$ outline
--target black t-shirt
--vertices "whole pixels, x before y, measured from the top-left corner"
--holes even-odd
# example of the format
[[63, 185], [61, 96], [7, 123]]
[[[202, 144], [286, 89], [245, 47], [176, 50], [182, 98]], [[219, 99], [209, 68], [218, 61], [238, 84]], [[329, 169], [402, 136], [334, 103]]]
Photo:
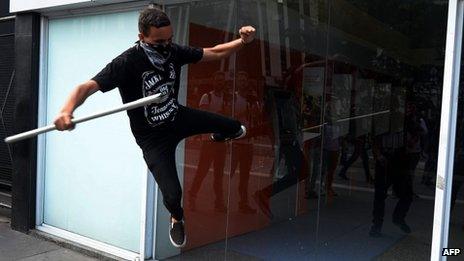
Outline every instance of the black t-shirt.
[[138, 43], [114, 59], [92, 79], [98, 83], [101, 91], [106, 92], [118, 87], [124, 104], [148, 96], [158, 93], [168, 94], [167, 99], [160, 103], [155, 103], [127, 111], [130, 121], [131, 128], [133, 133], [136, 138], [150, 133], [154, 128], [161, 129], [166, 122], [174, 121], [178, 107], [178, 97], [181, 66], [185, 64], [198, 62], [203, 56], [203, 49], [172, 44], [171, 55], [164, 66], [164, 70], [156, 69], [149, 60], [142, 47]]

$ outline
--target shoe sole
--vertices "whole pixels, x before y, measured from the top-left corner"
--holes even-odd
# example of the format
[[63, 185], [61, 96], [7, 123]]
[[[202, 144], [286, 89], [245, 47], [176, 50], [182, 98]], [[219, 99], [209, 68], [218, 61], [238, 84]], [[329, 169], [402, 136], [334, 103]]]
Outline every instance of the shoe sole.
[[185, 246], [186, 244], [187, 238], [184, 230], [184, 237], [183, 244], [180, 245], [175, 243], [172, 238], [170, 234], [171, 225], [170, 224], [168, 232], [170, 241], [171, 241], [172, 245], [178, 248], [181, 248]]
[[211, 140], [215, 142], [226, 142], [230, 140], [235, 140], [240, 139], [246, 136], [247, 131], [245, 126], [243, 125], [241, 125], [242, 134], [240, 136], [233, 138], [227, 138], [221, 141], [216, 141], [213, 137], [213, 133], [210, 137], [210, 141]]
[[246, 127], [243, 125], [241, 125], [242, 133], [240, 136], [233, 138], [234, 140], [239, 139], [240, 139], [246, 136], [247, 132]]
[[178, 248], [181, 248], [185, 246], [186, 244], [187, 238], [185, 234], [184, 237], [184, 241], [182, 245], [179, 245], [174, 242], [171, 237], [172, 236], [169, 236], [170, 242], [171, 240], [172, 245]]

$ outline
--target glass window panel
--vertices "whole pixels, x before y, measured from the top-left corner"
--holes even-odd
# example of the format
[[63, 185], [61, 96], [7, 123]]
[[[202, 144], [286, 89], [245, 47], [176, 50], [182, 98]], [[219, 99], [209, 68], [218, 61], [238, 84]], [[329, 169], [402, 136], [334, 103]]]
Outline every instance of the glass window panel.
[[324, 118], [327, 123], [324, 134], [323, 154], [330, 153], [322, 161], [322, 166], [326, 165], [326, 195], [320, 205], [319, 239], [317, 253], [318, 259], [342, 259], [348, 255], [351, 260], [378, 258], [382, 260], [429, 259], [432, 233], [436, 168], [438, 136], [440, 116], [447, 8], [447, 1], [436, 2], [422, 1], [377, 1], [347, 0], [343, 1], [331, 1], [329, 16], [329, 28], [328, 69]]
[[[320, 0], [236, 1], [199, 1], [182, 5], [187, 11], [182, 21], [188, 25], [188, 44], [205, 47], [231, 40], [241, 25], [253, 25], [257, 30], [257, 39], [230, 59], [188, 67], [187, 106], [218, 112], [238, 119], [248, 127], [248, 137], [219, 148], [208, 148], [207, 137], [193, 137], [187, 140], [185, 148], [184, 204], [188, 221], [187, 234], [191, 240], [182, 253], [182, 258], [211, 257], [274, 259], [382, 259], [429, 258], [432, 230], [434, 194], [444, 55], [447, 1], [376, 1], [350, 0], [324, 1]], [[215, 206], [219, 195], [223, 195], [226, 212]], [[215, 111], [213, 104], [215, 92], [219, 98]], [[406, 224], [413, 231], [408, 235]], [[218, 168], [213, 164], [219, 160]]]
[[[239, 253], [265, 260], [305, 260], [314, 258], [317, 242], [318, 198], [321, 192], [322, 116], [326, 80], [327, 25], [326, 20], [327, 5], [321, 1], [239, 1], [237, 26], [251, 24], [257, 28], [257, 39], [237, 54], [235, 84], [236, 94], [234, 116], [249, 126], [250, 132], [248, 138], [233, 143], [232, 159], [237, 158], [238, 163], [237, 172], [231, 179], [231, 191], [229, 204], [238, 205], [239, 215], [229, 211], [228, 242], [227, 247], [228, 253]], [[238, 233], [236, 228], [245, 223], [249, 228]], [[340, 77], [340, 87], [344, 88], [345, 78]], [[241, 203], [250, 206], [240, 209]]]
[[[44, 223], [59, 228], [135, 252], [139, 252], [142, 198], [142, 189], [146, 181], [146, 167], [139, 149], [130, 131], [128, 119], [124, 112], [80, 124], [71, 132], [52, 132], [46, 135], [44, 195]], [[138, 11], [111, 14], [55, 19], [49, 20], [47, 98], [46, 108], [41, 108], [46, 114], [47, 122], [52, 122], [71, 90], [78, 84], [90, 79], [115, 57], [134, 43], [137, 39], [137, 25]], [[122, 102], [116, 89], [107, 94], [97, 93], [90, 97], [75, 113], [75, 117], [80, 117], [119, 105]]]

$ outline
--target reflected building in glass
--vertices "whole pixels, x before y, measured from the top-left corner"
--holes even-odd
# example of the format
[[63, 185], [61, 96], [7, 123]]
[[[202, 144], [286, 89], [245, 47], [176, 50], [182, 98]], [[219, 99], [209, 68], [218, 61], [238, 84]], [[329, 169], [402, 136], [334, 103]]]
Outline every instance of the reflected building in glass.
[[[231, 158], [226, 164], [223, 187], [227, 194], [227, 213], [211, 215], [206, 211], [190, 212], [196, 223], [188, 233], [201, 233], [199, 218], [209, 225], [221, 215], [224, 221], [213, 228], [227, 237], [213, 244], [207, 240], [188, 243], [192, 250], [184, 253], [184, 257], [194, 256], [201, 248], [208, 249], [215, 245], [225, 247], [225, 254], [238, 253], [263, 259], [342, 259], [349, 253], [349, 259], [397, 258], [399, 249], [413, 245], [419, 249], [414, 255], [426, 259], [430, 256], [440, 116], [447, 9], [447, 2], [414, 1], [410, 2], [345, 1], [218, 1], [205, 5], [190, 4], [190, 10], [212, 14], [219, 7], [222, 13], [228, 10], [229, 28], [221, 31], [222, 19], [204, 21], [190, 13], [189, 45], [211, 45], [229, 38], [234, 29], [249, 23], [257, 28], [257, 39], [230, 60], [214, 64], [202, 64], [189, 67], [188, 96], [192, 90], [203, 88], [192, 81], [206, 71], [224, 70], [230, 78], [233, 93], [248, 92], [247, 97], [232, 96], [230, 116], [240, 119], [250, 131], [247, 141], [232, 142], [224, 155]], [[245, 194], [251, 211], [239, 211]], [[198, 147], [191, 138], [186, 144], [186, 149]], [[237, 162], [247, 162], [244, 170], [236, 168]], [[196, 176], [185, 173], [186, 184]], [[197, 164], [191, 153], [188, 157], [191, 165]], [[242, 172], [248, 177], [244, 187]], [[211, 187], [202, 189], [207, 196]], [[209, 175], [210, 183], [214, 183], [214, 175]], [[404, 254], [401, 259], [411, 258]]]

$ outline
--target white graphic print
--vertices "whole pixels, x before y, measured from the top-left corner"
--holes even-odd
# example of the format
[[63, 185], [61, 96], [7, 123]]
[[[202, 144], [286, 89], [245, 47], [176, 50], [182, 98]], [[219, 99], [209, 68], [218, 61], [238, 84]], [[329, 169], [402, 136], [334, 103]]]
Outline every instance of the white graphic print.
[[147, 122], [152, 126], [157, 126], [167, 121], [173, 120], [178, 108], [178, 106], [175, 95], [175, 89], [174, 87], [176, 76], [173, 64], [169, 64], [169, 77], [165, 77], [154, 71], [147, 71], [142, 74], [142, 89], [144, 97], [150, 96], [154, 94], [161, 93], [164, 99], [160, 102], [144, 106]]

